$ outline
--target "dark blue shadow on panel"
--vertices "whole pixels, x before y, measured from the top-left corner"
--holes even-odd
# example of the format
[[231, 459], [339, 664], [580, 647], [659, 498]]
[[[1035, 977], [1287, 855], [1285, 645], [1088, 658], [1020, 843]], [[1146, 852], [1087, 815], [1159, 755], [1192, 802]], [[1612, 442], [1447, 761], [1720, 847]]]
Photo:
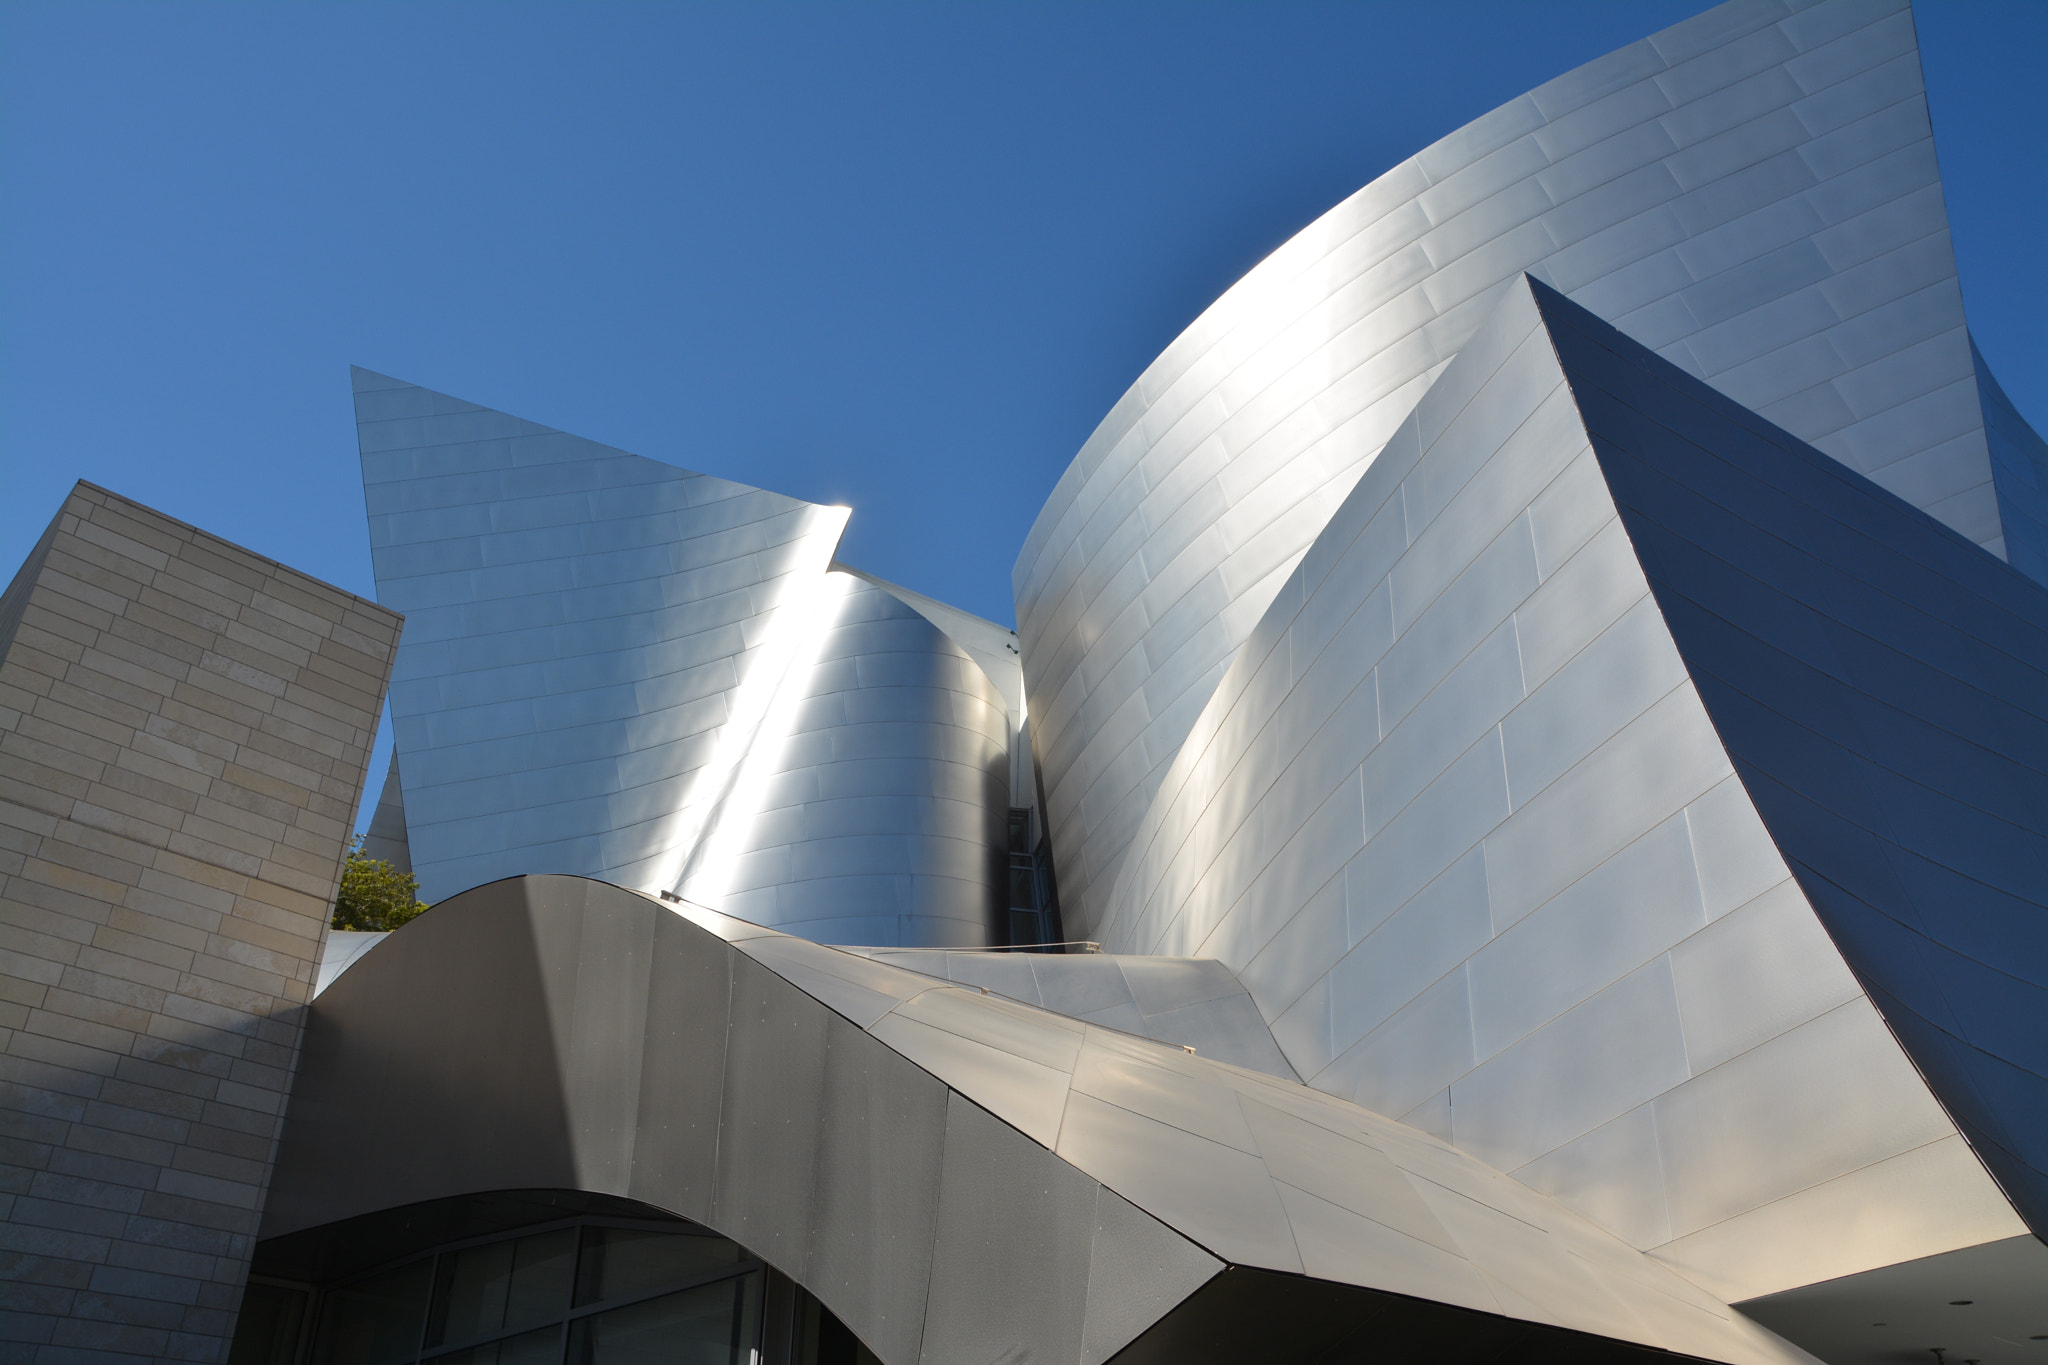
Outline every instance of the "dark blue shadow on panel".
[[[1531, 287], [1627, 532], [1705, 707], [1751, 798], [1814, 909], [1914, 1063], [2033, 1231], [2048, 1238], [2048, 770], [2048, 590], [1861, 475], [1764, 421], [1533, 279]], [[2014, 413], [1992, 440], [2002, 506], [2014, 481], [2047, 471]], [[2033, 523], [2009, 517], [2025, 541]], [[2016, 557], [2034, 549], [2007, 541]]]

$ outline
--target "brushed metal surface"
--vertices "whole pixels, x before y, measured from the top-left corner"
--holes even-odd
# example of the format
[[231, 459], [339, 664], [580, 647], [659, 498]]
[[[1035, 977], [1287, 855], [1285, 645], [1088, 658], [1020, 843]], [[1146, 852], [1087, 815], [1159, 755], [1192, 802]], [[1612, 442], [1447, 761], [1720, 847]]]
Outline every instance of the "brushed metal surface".
[[408, 614], [391, 698], [410, 854], [427, 901], [518, 872], [573, 872], [646, 887], [671, 885], [695, 837], [687, 808], [706, 805], [730, 761], [719, 741], [760, 703], [739, 693], [771, 690], [781, 663], [768, 628], [796, 588], [823, 573], [847, 514], [631, 455], [359, 369], [353, 373], [372, 554], [380, 600]]
[[[2048, 1141], [2040, 1124], [2048, 1089], [2048, 984], [2040, 903], [2048, 878], [2048, 596], [2038, 584], [1653, 356], [1572, 304], [1537, 288], [1614, 497], [1675, 641], [1746, 790], [1816, 914], [1922, 1078], [2030, 1227], [2048, 1227]], [[1910, 1121], [1900, 1101], [1884, 1126], [1894, 1145], [1940, 1138]], [[1869, 1074], [1875, 1062], [1845, 1050], [1837, 1074]]]
[[836, 608], [822, 623], [809, 671], [792, 678], [794, 713], [781, 734], [763, 726], [715, 837], [728, 843], [681, 880], [686, 898], [764, 925], [826, 941], [913, 947], [977, 946], [1001, 940], [1007, 908], [1006, 824], [1010, 805], [1011, 710], [980, 664], [921, 613], [880, 586], [834, 571], [825, 577]]
[[1199, 958], [1134, 957], [1092, 953], [1067, 954], [943, 952], [850, 948], [836, 957], [859, 955], [940, 980], [975, 986], [1072, 1018], [1195, 1049], [1204, 1056], [1291, 1079], [1297, 1078], [1244, 985], [1219, 960]]
[[[1654, 1250], [1702, 1232], [1695, 1209], [1719, 1209], [1712, 1222], [1776, 1217], [1769, 1205], [1946, 1136], [1876, 1115], [1932, 1105], [1916, 1072], [1866, 1000], [1839, 1039], [1814, 1022], [1863, 996], [1745, 793], [1622, 523], [1580, 410], [1588, 382], [1560, 364], [1530, 285], [1511, 293], [1404, 425], [1399, 458], [1367, 471], [1235, 659], [1147, 813], [1101, 932], [1112, 950], [1214, 955], [1239, 973], [1296, 1072], [1313, 1085], [1432, 1130]], [[1783, 1229], [1772, 1258], [1743, 1258], [1734, 1237], [1686, 1256], [1727, 1292], [1765, 1292], [1769, 1275], [1847, 1273], [1861, 1252], [1823, 1224]], [[1739, 1168], [1658, 1158], [1664, 1115], [1748, 1112], [1726, 1098], [1698, 1107], [1723, 1086], [1802, 1117], [1804, 1141], [1789, 1144], [1758, 1110], [1726, 1145], [1745, 1154]], [[2014, 1220], [1973, 1194], [1929, 1215], [1928, 1186], [1866, 1187], [1875, 1218], [1894, 1208], [1920, 1255], [2007, 1233]], [[1629, 421], [1705, 441], [1687, 404], [1641, 374], [1627, 392]], [[1950, 761], [1952, 798], [2022, 819], [2027, 787]], [[1759, 535], [1808, 536], [1795, 512], [1763, 509], [1757, 530], [1715, 511], [1730, 547], [1777, 562]], [[1793, 1073], [1855, 1077], [1871, 1102], [1792, 1106], [1781, 1099]], [[1831, 585], [1838, 612], [1857, 629], [1897, 629], [1876, 603]], [[1378, 700], [1374, 712], [1348, 711], [1320, 672], [1329, 658]], [[2025, 851], [1991, 838], [1982, 852], [2016, 888]], [[1865, 797], [1953, 822], [1934, 807], [1873, 780]], [[1756, 1064], [1766, 1047], [1785, 1060], [1780, 1071]]]
[[870, 578], [828, 568], [848, 509], [821, 507], [627, 454], [358, 369], [354, 384], [379, 594], [411, 614], [394, 688], [395, 752], [370, 845], [379, 856], [410, 859], [428, 901], [515, 872], [573, 872], [652, 890], [684, 889], [698, 901], [818, 937], [875, 944], [986, 945], [1005, 930], [1007, 809], [1034, 803], [1015, 638], [1002, 627]]
[[1136, 825], [1206, 699], [1295, 564], [1434, 378], [1466, 347], [1506, 283], [1527, 269], [1717, 388], [2037, 576], [2041, 567], [2043, 449], [1970, 350], [1910, 18], [1905, 0], [1735, 0], [1552, 80], [1428, 147], [1329, 211], [1234, 284], [1152, 363], [1100, 424], [1051, 492], [1013, 572], [1034, 733], [1070, 932], [1096, 937]]
[[[316, 1004], [303, 1085], [294, 1098], [264, 1231], [272, 1236], [415, 1200], [494, 1188], [589, 1189], [695, 1215], [803, 1282], [887, 1361], [993, 1359], [1024, 1341], [1046, 1360], [1103, 1360], [1228, 1264], [1301, 1272], [1533, 1323], [1550, 1323], [1652, 1348], [1729, 1362], [1796, 1362], [1805, 1358], [1680, 1277], [1550, 1200], [1436, 1139], [1310, 1088], [737, 922], [726, 916], [577, 878], [529, 877], [499, 882], [441, 903], [342, 976]], [[782, 971], [799, 964], [902, 1002], [863, 1029]], [[398, 1172], [337, 1168], [395, 1109], [409, 1116], [412, 1159]], [[1065, 1097], [1050, 1129], [1035, 1134], [1005, 1117], [1034, 1107], [1041, 1086], [997, 1057], [1050, 1075]], [[916, 1025], [975, 1049], [903, 1051], [893, 1024]], [[888, 1263], [863, 1268], [848, 1258], [869, 1247]], [[686, 1109], [697, 1125], [670, 1136]]]

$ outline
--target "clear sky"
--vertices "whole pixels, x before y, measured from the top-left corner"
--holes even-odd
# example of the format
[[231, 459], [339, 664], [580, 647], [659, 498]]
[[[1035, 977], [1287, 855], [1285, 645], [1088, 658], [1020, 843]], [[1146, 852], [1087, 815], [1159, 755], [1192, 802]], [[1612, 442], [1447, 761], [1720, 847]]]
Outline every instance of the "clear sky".
[[[1040, 504], [1088, 433], [1150, 359], [1248, 267], [1334, 203], [1436, 138], [1550, 77], [1707, 7], [1698, 0], [1167, 4], [129, 3], [0, 1], [0, 575], [21, 561], [75, 478], [87, 478], [357, 592], [373, 595], [347, 377], [352, 362], [664, 461], [854, 510], [843, 559], [1008, 624], [1011, 563]], [[1920, 0], [1919, 33], [1966, 302], [1985, 356], [2021, 411], [2048, 430], [2048, 2]]]

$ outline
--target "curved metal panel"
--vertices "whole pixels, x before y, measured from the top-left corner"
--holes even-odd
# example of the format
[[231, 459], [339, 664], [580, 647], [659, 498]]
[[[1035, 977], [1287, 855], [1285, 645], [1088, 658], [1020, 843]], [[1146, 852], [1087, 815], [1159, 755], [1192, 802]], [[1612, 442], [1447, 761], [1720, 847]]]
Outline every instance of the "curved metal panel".
[[1540, 297], [1613, 495], [1683, 660], [1744, 784], [1812, 906], [1933, 1090], [2037, 1235], [2048, 1234], [2048, 663], [2048, 592], [1781, 432], [1766, 426], [1562, 299]]
[[849, 949], [901, 968], [955, 983], [975, 986], [1071, 1017], [1194, 1050], [1207, 1057], [1293, 1080], [1297, 1079], [1246, 989], [1223, 963], [1211, 958], [1129, 957], [1098, 953], [895, 952]]
[[1010, 728], [1005, 700], [976, 661], [921, 613], [881, 587], [845, 572], [827, 575], [833, 606], [814, 643], [815, 658], [797, 665], [784, 722], [765, 725], [746, 761], [751, 769], [713, 838], [725, 847], [681, 882], [683, 896], [754, 922], [813, 939], [901, 947], [978, 946], [1001, 941], [1006, 895], [1004, 844], [1009, 801]]
[[353, 379], [378, 597], [408, 617], [390, 694], [411, 858], [428, 901], [502, 876], [536, 871], [582, 873], [647, 887], [671, 887], [718, 805], [798, 642], [786, 625], [823, 575], [848, 513], [658, 463], [359, 369]]
[[[335, 984], [315, 1005], [263, 1230], [270, 1237], [397, 1204], [492, 1188], [563, 1188], [622, 1195], [693, 1219], [742, 1243], [806, 1285], [886, 1361], [992, 1359], [1024, 1345], [1036, 1359], [1097, 1363], [1110, 1357], [1229, 1263], [1356, 1287], [1467, 1312], [1437, 1318], [1493, 1331], [1535, 1321], [1651, 1348], [1731, 1362], [1796, 1362], [1806, 1357], [1669, 1271], [1556, 1205], [1440, 1142], [1327, 1095], [689, 907], [674, 915], [652, 899], [580, 879], [540, 877], [481, 887], [412, 922]], [[408, 1115], [409, 1161], [371, 1173], [356, 1158], [396, 1111]], [[871, 1277], [854, 1273], [862, 1257], [890, 1262]]]
[[1988, 445], [1998, 493], [2004, 539], [1998, 547], [2010, 564], [2036, 581], [2048, 583], [2048, 444], [2017, 412], [1972, 342], [1972, 354], [1977, 374]]
[[1947, 228], [1910, 13], [1904, 0], [1735, 0], [1552, 81], [1456, 132], [1371, 183], [1284, 245], [1217, 301], [1148, 368], [1075, 457], [1035, 523], [1014, 571], [1034, 735], [1070, 930], [1091, 935], [1136, 822], [1209, 694], [1308, 545], [1441, 367], [1462, 348], [1505, 284], [1527, 269], [1718, 388], [1991, 549], [2009, 553]]
[[360, 849], [365, 856], [390, 863], [398, 872], [410, 874], [412, 869], [406, 831], [402, 783], [395, 751], [388, 766], [371, 822], [363, 837]]
[[[1511, 292], [1402, 426], [1291, 577], [1200, 718], [1140, 829], [1102, 934], [1112, 950], [1215, 955], [1237, 971], [1308, 1083], [1437, 1132], [1736, 1299], [2011, 1235], [2019, 1225], [1830, 943], [1744, 792], [1638, 562], [1531, 289]], [[1686, 411], [1647, 387], [1627, 395], [1635, 410], [1687, 430]], [[1854, 1207], [1873, 1222], [1865, 1235], [1841, 1237], [1831, 1211]]]

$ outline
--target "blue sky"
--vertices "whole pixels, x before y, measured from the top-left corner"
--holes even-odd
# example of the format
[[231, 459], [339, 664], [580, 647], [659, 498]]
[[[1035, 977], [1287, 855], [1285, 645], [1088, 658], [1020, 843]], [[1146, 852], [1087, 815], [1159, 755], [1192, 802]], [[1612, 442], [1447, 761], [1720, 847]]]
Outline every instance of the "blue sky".
[[[1077, 447], [1143, 366], [1234, 279], [1312, 218], [1423, 145], [1547, 78], [1706, 7], [1697, 0], [1215, 4], [109, 4], [0, 2], [0, 567], [19, 563], [75, 478], [85, 477], [367, 596], [372, 592], [346, 369], [353, 362], [665, 461], [854, 510], [842, 556], [868, 570], [1009, 623], [1009, 568], [1032, 518]], [[1917, 20], [1966, 301], [1984, 354], [2023, 413], [2048, 427], [2048, 252], [2048, 3], [1920, 0]]]

